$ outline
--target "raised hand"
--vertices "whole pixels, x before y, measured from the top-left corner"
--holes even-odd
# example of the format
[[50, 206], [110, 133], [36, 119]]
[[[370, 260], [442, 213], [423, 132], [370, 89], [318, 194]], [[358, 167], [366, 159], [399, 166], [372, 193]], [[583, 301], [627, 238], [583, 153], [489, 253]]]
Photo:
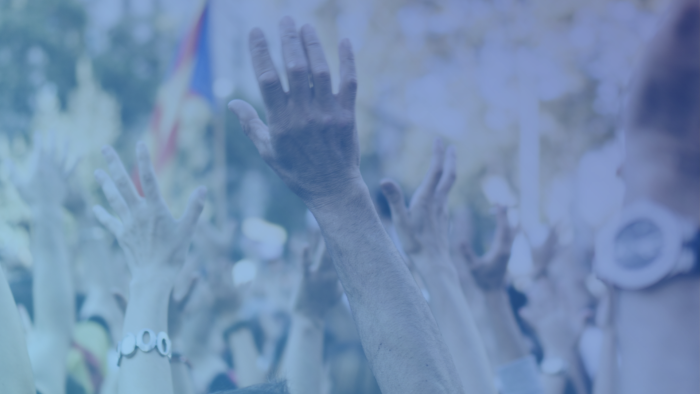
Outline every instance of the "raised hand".
[[465, 240], [460, 244], [460, 249], [466, 260], [477, 285], [483, 290], [499, 290], [504, 287], [507, 268], [515, 233], [514, 229], [509, 225], [507, 215], [507, 209], [499, 206], [497, 214], [497, 227], [493, 242], [488, 252], [483, 256], [477, 256], [474, 252], [469, 241]]
[[447, 198], [456, 178], [456, 155], [453, 147], [445, 149], [441, 140], [437, 139], [434, 144], [432, 160], [428, 172], [423, 181], [414, 194], [408, 207], [406, 207], [401, 189], [393, 180], [382, 180], [381, 188], [389, 203], [393, 222], [407, 256], [420, 274], [430, 295], [430, 307], [440, 329], [445, 342], [452, 353], [452, 358], [466, 392], [492, 393], [493, 389], [489, 375], [487, 355], [480, 338], [469, 306], [461, 290], [457, 272], [451, 261], [449, 246], [449, 227], [447, 207]]
[[296, 312], [300, 313], [311, 319], [317, 320], [322, 320], [330, 309], [337, 304], [342, 295], [342, 290], [331, 258], [326, 249], [322, 239], [319, 239], [317, 246], [313, 249], [306, 247], [303, 253], [302, 260], [303, 277], [297, 294], [294, 308]]
[[534, 268], [534, 276], [539, 277], [545, 274], [550, 264], [556, 256], [559, 245], [559, 240], [556, 228], [552, 227], [549, 231], [546, 239], [538, 246], [532, 246], [532, 256]]
[[535, 329], [544, 349], [546, 354], [550, 354], [562, 357], [574, 351], [579, 337], [584, 327], [587, 316], [584, 312], [575, 312], [568, 309], [563, 299], [558, 295], [554, 285], [546, 278], [540, 278], [534, 282], [527, 292], [528, 304], [520, 310], [521, 317]]
[[204, 187], [197, 188], [191, 195], [184, 215], [178, 220], [174, 219], [160, 194], [155, 175], [146, 146], [140, 142], [137, 147], [138, 171], [145, 196], [141, 198], [116, 152], [110, 147], [103, 148], [103, 154], [107, 161], [111, 176], [100, 169], [95, 171], [95, 176], [117, 217], [110, 215], [102, 206], [95, 206], [94, 211], [99, 221], [115, 235], [127, 258], [127, 263], [132, 275], [132, 281], [140, 279], [155, 279], [172, 287], [178, 274], [184, 265], [186, 255], [195, 226], [203, 208], [206, 192]]
[[433, 154], [429, 170], [422, 183], [414, 194], [408, 207], [406, 207], [404, 197], [400, 187], [397, 183], [391, 180], [383, 180], [381, 184], [382, 191], [388, 200], [393, 221], [405, 252], [409, 256], [421, 253], [431, 255], [447, 256], [449, 252], [449, 238], [448, 233], [449, 227], [447, 211], [447, 196], [456, 178], [456, 159], [453, 146], [445, 150], [442, 141], [438, 139], [434, 142]]
[[359, 166], [359, 151], [355, 122], [355, 99], [357, 86], [353, 53], [349, 40], [343, 40], [339, 45], [340, 67], [340, 88], [338, 94], [333, 94], [329, 67], [319, 40], [313, 27], [306, 25], [299, 32], [291, 18], [285, 17], [280, 23], [283, 56], [289, 85], [289, 92], [284, 91], [268, 50], [268, 44], [261, 30], [256, 28], [250, 32], [249, 42], [254, 68], [266, 108], [268, 126], [263, 123], [252, 106], [242, 100], [233, 100], [228, 106], [238, 116], [244, 131], [253, 142], [263, 158], [277, 173], [284, 182], [311, 207], [325, 205], [328, 199], [341, 196], [361, 181]]
[[30, 176], [24, 180], [20, 179], [13, 167], [11, 174], [12, 180], [21, 196], [28, 205], [34, 209], [42, 207], [60, 207], [68, 197], [69, 191], [68, 181], [75, 168], [75, 164], [69, 167], [67, 163], [67, 144], [59, 149], [55, 137], [51, 136], [48, 140], [44, 140], [37, 133], [34, 137], [33, 153], [34, 167]]

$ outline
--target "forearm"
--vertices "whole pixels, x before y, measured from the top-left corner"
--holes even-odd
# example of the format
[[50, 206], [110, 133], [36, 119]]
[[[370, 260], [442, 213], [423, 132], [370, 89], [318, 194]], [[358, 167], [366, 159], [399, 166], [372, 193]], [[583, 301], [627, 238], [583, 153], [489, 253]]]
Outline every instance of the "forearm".
[[31, 248], [33, 260], [33, 293], [35, 317], [35, 327], [38, 332], [49, 332], [56, 333], [66, 341], [70, 342], [75, 316], [74, 293], [72, 279], [72, 272], [65, 239], [60, 207], [43, 207], [34, 209], [34, 216], [31, 235]]
[[495, 289], [483, 291], [485, 307], [491, 333], [494, 338], [494, 342], [499, 345], [494, 349], [494, 354], [491, 355], [494, 363], [498, 366], [505, 365], [515, 360], [525, 357], [528, 353], [511, 307], [506, 293], [504, 289]]
[[563, 360], [566, 366], [566, 372], [558, 375], [552, 375], [542, 374], [543, 385], [547, 394], [561, 394], [565, 392], [567, 380], [571, 382], [575, 393], [580, 394], [585, 394], [589, 392], [587, 378], [583, 369], [582, 363], [575, 348], [563, 350], [561, 349], [548, 349], [545, 345], [544, 352], [544, 359], [559, 359]]
[[323, 367], [323, 344], [324, 324], [322, 320], [309, 318], [296, 312], [292, 317], [292, 321], [284, 363], [284, 374], [291, 394], [320, 394], [321, 390]]
[[421, 274], [424, 280], [430, 296], [430, 308], [436, 320], [446, 344], [451, 353], [458, 374], [467, 393], [495, 393], [495, 387], [493, 383], [493, 374], [490, 367], [484, 344], [480, 336], [467, 301], [461, 290], [456, 270], [452, 265], [449, 256], [438, 253], [433, 253], [429, 255], [410, 255], [409, 258], [414, 261], [416, 267], [423, 267]]
[[[130, 298], [125, 317], [123, 329], [124, 336], [129, 333], [136, 335], [142, 330], [150, 328], [156, 335], [162, 331], [167, 332], [167, 313], [171, 287], [160, 283], [156, 279], [150, 282], [134, 280], [130, 288]], [[125, 394], [147, 393], [152, 394], [173, 394], [173, 385], [171, 371], [168, 359], [160, 355], [156, 349], [146, 353], [137, 349], [135, 354], [131, 357], [123, 357], [121, 363], [118, 382], [118, 393]]]
[[700, 393], [700, 335], [700, 278], [696, 275], [682, 275], [664, 281], [644, 290], [634, 291], [619, 291], [615, 311], [616, 339], [619, 347], [621, 359], [618, 377], [618, 392], [625, 394], [647, 394], [663, 392], [686, 393]]
[[343, 198], [323, 207], [310, 207], [321, 227], [325, 240], [350, 303], [366, 356], [383, 393], [459, 393], [462, 389], [455, 368], [438, 327], [427, 305], [401, 257], [384, 230], [374, 209], [366, 185], [362, 184], [345, 193]]
[[617, 351], [615, 343], [615, 335], [612, 327], [607, 327], [603, 329], [603, 338], [599, 363], [593, 385], [593, 394], [613, 394], [618, 392], [615, 385], [615, 377], [617, 373]]
[[171, 372], [173, 379], [174, 394], [195, 394], [196, 392], [192, 381], [191, 372], [187, 366], [187, 365], [181, 362], [172, 362], [171, 365]]
[[259, 354], [251, 331], [247, 329], [241, 329], [230, 334], [228, 340], [228, 345], [232, 355], [239, 386], [244, 387], [264, 382], [265, 378], [265, 372], [258, 367], [258, 360]]
[[67, 248], [64, 238], [60, 206], [41, 206], [33, 208], [33, 221], [30, 241], [33, 260], [33, 279], [34, 329], [27, 344], [37, 389], [47, 394], [65, 392], [66, 359], [70, 346], [75, 316], [75, 309], [71, 267], [67, 255]]
[[0, 268], [0, 322], [2, 322], [2, 335], [0, 335], [0, 391], [8, 393], [29, 394], [35, 394], [34, 381], [25, 339], [16, 305], [2, 268]]

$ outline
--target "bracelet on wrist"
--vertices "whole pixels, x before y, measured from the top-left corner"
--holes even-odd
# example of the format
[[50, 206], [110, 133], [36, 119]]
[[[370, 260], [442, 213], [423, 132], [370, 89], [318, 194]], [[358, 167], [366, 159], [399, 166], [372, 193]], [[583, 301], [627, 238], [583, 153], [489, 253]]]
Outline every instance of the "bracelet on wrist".
[[[156, 349], [161, 356], [171, 359], [172, 353], [172, 349], [171, 341], [167, 333], [163, 332], [159, 332], [156, 336], [155, 332], [149, 329], [141, 330], [136, 336], [132, 333], [127, 333], [119, 343], [117, 348], [118, 358], [117, 365], [120, 366], [123, 358], [132, 358], [136, 353], [137, 349], [145, 353], [149, 352]], [[148, 335], [148, 343], [143, 339]]]

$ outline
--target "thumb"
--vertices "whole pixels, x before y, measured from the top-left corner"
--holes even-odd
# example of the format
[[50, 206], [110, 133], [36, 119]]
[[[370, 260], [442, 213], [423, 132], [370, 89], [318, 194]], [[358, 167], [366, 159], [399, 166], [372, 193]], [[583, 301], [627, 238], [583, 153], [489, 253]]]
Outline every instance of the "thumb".
[[389, 179], [385, 179], [381, 181], [380, 185], [382, 192], [387, 199], [391, 212], [392, 220], [396, 224], [404, 222], [407, 217], [407, 209], [403, 193], [399, 185], [394, 181]]
[[266, 125], [262, 122], [254, 108], [248, 103], [242, 100], [233, 100], [229, 102], [228, 107], [239, 119], [241, 125], [244, 132], [254, 144], [263, 157], [269, 154], [269, 133]]
[[304, 277], [308, 277], [311, 271], [311, 268], [313, 264], [313, 259], [311, 255], [311, 251], [309, 246], [305, 246], [302, 252], [302, 273]]
[[459, 249], [462, 254], [467, 262], [470, 269], [475, 269], [480, 262], [480, 258], [475, 253], [471, 243], [469, 240], [463, 240], [459, 245]]

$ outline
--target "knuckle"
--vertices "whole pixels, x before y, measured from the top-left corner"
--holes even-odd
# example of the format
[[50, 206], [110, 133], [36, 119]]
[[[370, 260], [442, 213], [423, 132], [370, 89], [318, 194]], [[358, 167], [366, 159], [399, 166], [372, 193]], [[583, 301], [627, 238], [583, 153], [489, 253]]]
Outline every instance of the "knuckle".
[[326, 66], [317, 66], [314, 71], [313, 74], [315, 80], [318, 81], [329, 81], [331, 77], [329, 68]]
[[266, 39], [261, 35], [254, 35], [250, 40], [250, 48], [251, 52], [256, 55], [265, 53], [268, 51], [268, 47]]
[[344, 89], [350, 91], [355, 91], [357, 88], [358, 83], [357, 81], [357, 77], [353, 75], [354, 76], [349, 76], [344, 79], [343, 84]]
[[282, 40], [288, 41], [298, 39], [298, 34], [296, 30], [297, 29], [289, 28], [288, 29], [284, 29], [284, 30], [281, 35]]
[[258, 81], [263, 90], [276, 90], [279, 83], [279, 79], [275, 72], [271, 70], [267, 70], [259, 75]]
[[287, 68], [288, 73], [293, 77], [302, 77], [307, 75], [307, 67], [303, 64], [299, 62], [295, 62], [288, 65]]

